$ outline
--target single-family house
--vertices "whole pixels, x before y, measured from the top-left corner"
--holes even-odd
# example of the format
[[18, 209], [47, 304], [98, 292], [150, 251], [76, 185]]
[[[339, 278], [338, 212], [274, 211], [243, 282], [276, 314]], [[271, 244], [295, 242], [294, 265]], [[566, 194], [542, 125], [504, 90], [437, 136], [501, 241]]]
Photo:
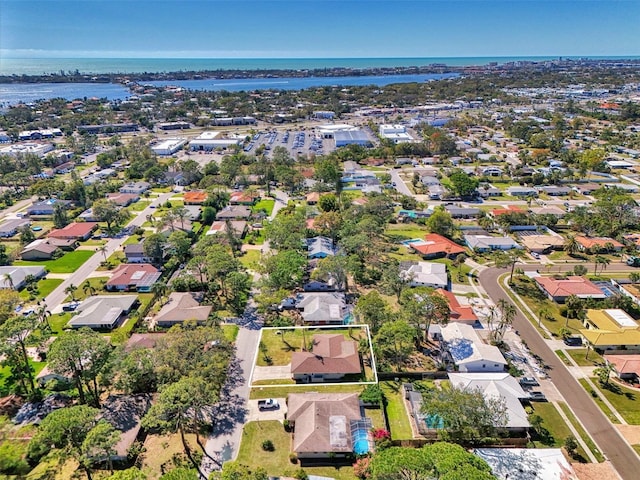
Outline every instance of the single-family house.
[[97, 223], [89, 222], [73, 222], [60, 229], [54, 229], [47, 235], [49, 238], [70, 239], [77, 241], [85, 241], [90, 238], [93, 232], [97, 229], [98, 225]]
[[476, 324], [479, 320], [476, 314], [471, 306], [461, 304], [453, 293], [444, 289], [438, 289], [435, 291], [446, 299], [449, 306], [449, 321], [463, 323], [470, 325]]
[[101, 295], [88, 297], [76, 309], [77, 314], [68, 323], [70, 327], [77, 328], [87, 327], [98, 330], [112, 330], [120, 325], [125, 317], [131, 310], [138, 300], [136, 295]]
[[567, 459], [562, 449], [556, 448], [479, 448], [472, 451], [490, 466], [492, 475], [499, 480], [580, 480], [572, 465]]
[[343, 334], [315, 334], [312, 339], [312, 351], [293, 352], [291, 359], [291, 373], [294, 381], [304, 383], [312, 383], [341, 380], [346, 375], [361, 374], [362, 368], [358, 351], [358, 345], [356, 341], [348, 339]]
[[632, 351], [636, 353], [640, 350], [640, 324], [624, 311], [620, 309], [609, 309], [601, 310], [589, 309], [583, 321], [585, 328], [580, 330], [580, 333], [584, 338], [593, 348], [599, 352], [613, 351], [610, 353], [618, 353], [615, 351]]
[[73, 250], [76, 244], [75, 240], [70, 239], [68, 240], [51, 238], [53, 239], [37, 239], [25, 246], [25, 247], [20, 253], [22, 260], [31, 261], [51, 260], [59, 250], [66, 249]]
[[513, 205], [507, 205], [507, 206], [499, 208], [494, 209], [490, 211], [490, 215], [494, 217], [494, 218], [504, 214], [521, 213], [526, 214], [527, 212], [521, 208], [517, 206]]
[[565, 196], [570, 194], [572, 190], [570, 187], [566, 186], [549, 185], [547, 186], [542, 186], [538, 187], [538, 191], [546, 194], [550, 196]]
[[448, 276], [445, 264], [428, 262], [413, 262], [401, 266], [400, 276], [412, 287], [424, 286], [434, 288], [446, 289], [448, 286]]
[[307, 461], [312, 460], [351, 457], [354, 453], [365, 454], [373, 448], [369, 439], [369, 431], [372, 427], [370, 420], [362, 416], [359, 398], [357, 393], [311, 393], [290, 393], [287, 398], [287, 419], [292, 426], [293, 430], [292, 450], [303, 465]]
[[138, 201], [141, 197], [137, 194], [127, 193], [113, 192], [115, 193], [110, 193], [106, 195], [106, 198], [121, 207], [126, 207]]
[[487, 235], [464, 235], [463, 237], [467, 246], [472, 249], [478, 252], [486, 252], [494, 250], [507, 250], [521, 248], [515, 240], [509, 237], [503, 236], [496, 237]]
[[[124, 462], [128, 461], [130, 449], [138, 439], [141, 428], [142, 419], [152, 405], [152, 399], [150, 394], [139, 394], [137, 395], [111, 395], [106, 399], [102, 403], [100, 415], [117, 430], [121, 432], [119, 440], [113, 448], [113, 453], [109, 460], [113, 462]], [[97, 461], [106, 459], [102, 459], [96, 458]]]
[[481, 216], [482, 212], [479, 208], [475, 207], [466, 207], [451, 205], [445, 206], [445, 210], [450, 214], [452, 218], [462, 219], [466, 219], [477, 218]]
[[460, 372], [502, 372], [506, 370], [507, 362], [498, 348], [494, 346], [484, 343], [472, 326], [458, 322], [454, 322], [441, 327], [440, 332], [443, 347]]
[[461, 246], [449, 239], [438, 234], [433, 233], [425, 235], [424, 240], [410, 243], [408, 246], [426, 259], [441, 257], [453, 258], [462, 253], [465, 253], [465, 248]]
[[123, 250], [124, 254], [126, 258], [126, 263], [133, 264], [147, 263], [151, 263], [153, 259], [149, 258], [146, 254], [144, 250], [144, 242], [140, 242], [136, 244], [128, 244], [124, 245]]
[[553, 250], [561, 250], [564, 245], [564, 238], [558, 235], [528, 235], [520, 237], [520, 242], [527, 251], [540, 254], [544, 253], [548, 253]]
[[148, 264], [120, 264], [113, 272], [111, 277], [107, 282], [105, 286], [107, 290], [114, 291], [127, 291], [150, 292], [153, 285], [157, 282], [162, 273], [152, 265]]
[[558, 206], [552, 205], [541, 207], [532, 207], [528, 210], [532, 213], [538, 215], [552, 215], [558, 218], [562, 218], [567, 214], [566, 210]]
[[249, 207], [242, 205], [229, 205], [218, 212], [216, 216], [216, 220], [221, 220], [248, 219], [251, 215], [251, 210]]
[[598, 237], [576, 236], [575, 239], [578, 244], [580, 250], [592, 252], [599, 251], [613, 251], [618, 252], [625, 246], [616, 240], [608, 237]]
[[516, 378], [512, 377], [509, 373], [505, 372], [496, 373], [492, 372], [474, 373], [465, 372], [463, 373], [449, 373], [449, 379], [452, 386], [469, 391], [480, 390], [485, 398], [490, 399], [503, 399], [506, 409], [507, 418], [505, 427], [508, 431], [513, 433], [526, 431], [530, 426], [527, 414], [522, 405], [521, 400], [527, 399], [529, 395], [524, 391]]
[[313, 293], [306, 293], [302, 294], [302, 298], [295, 307], [300, 310], [304, 323], [313, 325], [344, 324], [348, 317], [349, 313], [346, 306], [346, 301], [343, 293], [331, 292], [315, 292]]
[[145, 192], [151, 188], [151, 184], [147, 182], [143, 181], [136, 182], [130, 182], [122, 186], [119, 190], [120, 193], [130, 194], [141, 195]]
[[582, 184], [575, 185], [574, 190], [581, 194], [586, 195], [590, 195], [595, 191], [601, 188], [601, 185], [594, 183], [582, 183]]
[[216, 220], [212, 224], [206, 235], [211, 235], [226, 234], [229, 227], [237, 237], [242, 238], [244, 237], [247, 231], [248, 227], [248, 223], [243, 220], [231, 220], [223, 221]]
[[35, 379], [40, 387], [44, 387], [47, 383], [51, 381], [55, 381], [69, 384], [73, 381], [73, 377], [53, 372], [46, 364], [36, 376]]
[[232, 205], [245, 205], [249, 206], [254, 205], [256, 201], [260, 199], [259, 194], [249, 191], [235, 191], [230, 194], [230, 199], [229, 203]]
[[569, 296], [573, 295], [579, 298], [584, 299], [590, 298], [595, 299], [602, 299], [607, 298], [605, 294], [599, 287], [589, 280], [583, 277], [577, 276], [570, 276], [565, 278], [559, 279], [551, 277], [536, 276], [534, 279], [537, 285], [547, 296], [551, 300], [558, 303], [564, 303]]
[[485, 198], [494, 197], [502, 195], [502, 191], [498, 188], [488, 183], [485, 183], [480, 185], [477, 189], [477, 191], [480, 197]]
[[183, 200], [185, 205], [202, 205], [208, 198], [208, 194], [206, 191], [198, 190], [194, 190], [192, 191], [188, 191], [184, 192], [183, 196]]
[[336, 252], [335, 248], [331, 239], [322, 236], [318, 236], [307, 240], [308, 256], [311, 259], [318, 259], [325, 258], [328, 256], [334, 256]]
[[0, 238], [8, 238], [12, 237], [17, 234], [19, 229], [24, 226], [28, 226], [32, 223], [29, 219], [21, 218], [14, 219], [10, 219], [4, 222], [0, 226]]
[[437, 186], [441, 185], [441, 183], [439, 179], [434, 176], [425, 175], [420, 178], [420, 182], [425, 186], [428, 187], [433, 186]]
[[309, 205], [316, 205], [318, 202], [320, 197], [320, 193], [318, 192], [311, 192], [306, 195], [306, 203]]
[[613, 373], [619, 378], [624, 381], [626, 381], [637, 384], [640, 379], [640, 354], [626, 354], [622, 355], [608, 354], [604, 356], [605, 361], [613, 367]]
[[512, 186], [507, 188], [507, 193], [512, 196], [523, 197], [538, 197], [538, 192], [535, 188], [531, 187], [519, 186]]
[[25, 286], [27, 277], [32, 276], [38, 279], [45, 277], [46, 271], [44, 267], [38, 266], [0, 266], [0, 289], [9, 289], [20, 290]]
[[41, 201], [33, 204], [27, 208], [27, 214], [31, 216], [50, 216], [54, 214], [55, 209], [56, 205], [61, 205], [64, 209], [68, 209], [72, 202], [67, 200], [51, 199]]
[[190, 292], [172, 292], [167, 301], [155, 317], [154, 322], [157, 326], [164, 327], [168, 327], [188, 321], [194, 321], [202, 325], [208, 319], [213, 307], [205, 305], [201, 305], [198, 299], [198, 295]]

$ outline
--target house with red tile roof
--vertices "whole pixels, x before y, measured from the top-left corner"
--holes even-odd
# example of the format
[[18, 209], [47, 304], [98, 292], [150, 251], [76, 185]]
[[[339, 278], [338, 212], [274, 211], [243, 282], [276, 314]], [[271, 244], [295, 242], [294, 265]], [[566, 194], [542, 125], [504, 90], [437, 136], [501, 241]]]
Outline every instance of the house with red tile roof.
[[613, 367], [615, 375], [619, 377], [622, 380], [637, 382], [640, 377], [640, 355], [636, 354], [626, 354], [622, 355], [614, 354], [606, 354], [603, 359]]
[[607, 297], [600, 288], [588, 279], [578, 276], [571, 276], [561, 279], [539, 276], [534, 278], [537, 285], [550, 299], [558, 303], [564, 303], [569, 296], [574, 295], [579, 298], [584, 298], [603, 299]]
[[60, 229], [53, 229], [48, 235], [48, 237], [52, 238], [71, 239], [79, 241], [87, 240], [97, 228], [99, 224], [92, 222], [74, 222]]
[[260, 197], [256, 193], [245, 191], [233, 191], [230, 196], [230, 205], [253, 205]]
[[106, 284], [106, 289], [112, 291], [127, 291], [150, 292], [153, 285], [157, 282], [161, 275], [160, 271], [150, 264], [120, 264], [113, 272], [111, 277]]
[[348, 374], [360, 374], [362, 369], [358, 352], [358, 345], [356, 341], [350, 340], [341, 334], [318, 334], [313, 336], [313, 345], [311, 353], [307, 351], [293, 352], [291, 360], [291, 373], [294, 380], [305, 383], [316, 382], [321, 382], [329, 380], [339, 380]]
[[496, 217], [500, 215], [514, 213], [526, 213], [526, 211], [517, 206], [511, 205], [510, 205], [505, 206], [507, 207], [494, 209], [490, 212], [491, 216]]
[[410, 247], [426, 259], [445, 256], [451, 258], [466, 252], [465, 248], [439, 234], [432, 233], [426, 235], [423, 240], [408, 244]]
[[208, 193], [205, 191], [196, 190], [194, 191], [190, 191], [184, 192], [183, 199], [185, 205], [202, 205], [208, 198]]
[[308, 205], [314, 205], [318, 203], [320, 197], [320, 193], [318, 192], [311, 192], [306, 195], [306, 201]]
[[581, 250], [586, 251], [593, 251], [594, 249], [602, 251], [620, 251], [625, 246], [614, 239], [607, 237], [596, 237], [576, 236], [575, 239], [579, 246]]
[[443, 289], [437, 289], [435, 292], [445, 297], [449, 306], [450, 314], [449, 321], [463, 323], [471, 325], [475, 324], [479, 320], [472, 307], [463, 305], [461, 305], [453, 293]]

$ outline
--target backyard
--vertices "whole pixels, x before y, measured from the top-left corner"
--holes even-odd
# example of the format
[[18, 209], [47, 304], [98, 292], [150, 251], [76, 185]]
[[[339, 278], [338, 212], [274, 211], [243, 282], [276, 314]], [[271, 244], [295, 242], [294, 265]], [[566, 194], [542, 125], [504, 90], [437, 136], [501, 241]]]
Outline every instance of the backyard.
[[[283, 424], [277, 421], [248, 422], [244, 427], [242, 441], [237, 459], [238, 463], [248, 466], [252, 471], [260, 467], [264, 468], [270, 476], [292, 474], [299, 468], [299, 464], [293, 464], [289, 459], [291, 440], [291, 435], [284, 430]], [[339, 468], [329, 467], [304, 467], [305, 472], [309, 475], [327, 476], [340, 480], [355, 480], [352, 467], [343, 467]], [[274, 451], [265, 451], [262, 447], [264, 440], [269, 440], [273, 443]]]
[[73, 273], [92, 256], [93, 256], [95, 252], [86, 250], [77, 250], [72, 252], [67, 253], [61, 257], [54, 260], [43, 261], [39, 262], [31, 261], [15, 261], [13, 265], [20, 266], [42, 266], [52, 273]]
[[273, 210], [275, 204], [275, 200], [270, 198], [264, 198], [257, 202], [251, 209], [253, 213], [258, 212], [262, 210], [266, 212], [267, 216], [270, 216]]
[[404, 400], [401, 389], [402, 382], [387, 381], [385, 382], [380, 382], [380, 386], [383, 392], [385, 399], [385, 410], [391, 432], [392, 440], [402, 440], [414, 438], [409, 418], [405, 407]]
[[[38, 294], [36, 295], [36, 299], [41, 299], [47, 296], [64, 281], [61, 279], [51, 279], [43, 278], [38, 281], [37, 286]], [[19, 292], [20, 299], [26, 301], [31, 300], [31, 293], [25, 288]]]

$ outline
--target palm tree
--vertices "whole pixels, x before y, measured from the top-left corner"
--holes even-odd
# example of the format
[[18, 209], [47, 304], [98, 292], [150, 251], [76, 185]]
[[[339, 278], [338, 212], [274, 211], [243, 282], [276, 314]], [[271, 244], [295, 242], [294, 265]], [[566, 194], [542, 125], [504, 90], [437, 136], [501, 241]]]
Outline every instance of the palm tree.
[[156, 282], [151, 288], [151, 290], [154, 295], [162, 300], [166, 294], [168, 290], [168, 285], [164, 282]]
[[551, 313], [548, 308], [544, 307], [539, 310], [538, 315], [538, 324], [539, 328], [541, 325], [541, 321], [551, 319], [552, 317]]
[[184, 207], [177, 207], [172, 209], [171, 213], [173, 218], [173, 221], [178, 220], [180, 221], [181, 226], [181, 230], [185, 231], [184, 224], [185, 220], [189, 219], [190, 217], [190, 212]]
[[609, 266], [610, 262], [610, 259], [606, 257], [599, 255], [598, 254], [595, 258], [594, 263], [594, 275], [597, 275], [598, 264], [599, 265], [601, 266], [601, 272], [606, 269], [608, 264]]
[[95, 251], [102, 253], [104, 260], [106, 263], [107, 257], [107, 249], [105, 245], [104, 245], [100, 247]]
[[36, 313], [39, 320], [41, 324], [46, 323], [50, 331], [51, 331], [51, 326], [48, 320], [51, 315], [52, 315], [50, 311], [48, 311], [46, 305], [41, 305], [43, 306], [40, 306]]
[[153, 226], [155, 222], [155, 216], [154, 218], [153, 214], [149, 214], [146, 216], [146, 220]]
[[91, 284], [90, 280], [87, 279], [84, 283], [82, 287], [85, 294], [86, 295], [88, 291], [88, 296], [90, 296], [94, 295], [96, 290], [94, 286]]
[[579, 243], [577, 241], [573, 235], [569, 235], [564, 243], [563, 248], [568, 254], [572, 256], [574, 255], [579, 251], [580, 247]]
[[11, 289], [15, 289], [15, 287], [13, 279], [11, 274], [9, 273], [5, 273], [3, 276], [5, 282], [9, 287]]
[[72, 301], [75, 301], [75, 293], [77, 289], [77, 288], [75, 285], [71, 284], [69, 286], [65, 288], [64, 293], [65, 293], [71, 296]]

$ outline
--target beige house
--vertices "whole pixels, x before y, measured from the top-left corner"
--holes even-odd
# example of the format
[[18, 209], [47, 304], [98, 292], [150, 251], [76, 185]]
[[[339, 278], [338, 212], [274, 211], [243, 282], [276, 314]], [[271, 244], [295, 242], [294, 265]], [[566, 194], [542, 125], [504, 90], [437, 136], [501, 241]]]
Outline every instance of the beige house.
[[293, 379], [299, 382], [321, 382], [341, 379], [348, 374], [360, 374], [362, 370], [356, 342], [345, 338], [343, 334], [319, 334], [313, 336], [313, 347], [311, 352], [293, 352], [291, 363], [291, 371]]
[[161, 327], [168, 327], [188, 321], [195, 321], [200, 324], [204, 323], [208, 318], [213, 308], [212, 306], [201, 305], [194, 294], [187, 292], [173, 292], [156, 316], [155, 324]]

